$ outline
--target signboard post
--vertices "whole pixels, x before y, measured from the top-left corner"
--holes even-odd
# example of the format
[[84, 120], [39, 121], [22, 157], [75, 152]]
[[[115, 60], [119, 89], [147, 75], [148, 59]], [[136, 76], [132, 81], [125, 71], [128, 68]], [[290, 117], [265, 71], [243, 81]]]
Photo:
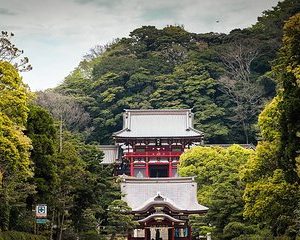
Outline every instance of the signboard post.
[[38, 204], [36, 207], [35, 211], [36, 223], [41, 224], [45, 224], [47, 221], [47, 205], [45, 204]]

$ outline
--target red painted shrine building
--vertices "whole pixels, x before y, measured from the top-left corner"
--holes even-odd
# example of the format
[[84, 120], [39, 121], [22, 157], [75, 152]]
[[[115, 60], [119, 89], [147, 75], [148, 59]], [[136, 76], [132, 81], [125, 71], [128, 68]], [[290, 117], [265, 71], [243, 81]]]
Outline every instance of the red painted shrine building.
[[[208, 209], [197, 202], [197, 185], [192, 177], [179, 177], [177, 171], [180, 155], [188, 148], [196, 144], [201, 144], [203, 141], [203, 133], [193, 128], [193, 114], [190, 109], [170, 109], [166, 110], [125, 110], [123, 117], [123, 129], [113, 134], [116, 143], [115, 150], [117, 149], [122, 156], [115, 163], [118, 169], [118, 173], [123, 174], [121, 178], [121, 190], [124, 196], [123, 198], [131, 208], [136, 220], [140, 225], [130, 234], [128, 238], [134, 240], [184, 240], [191, 239], [191, 229], [188, 222], [188, 216], [191, 214], [202, 214], [206, 213]], [[109, 153], [110, 158], [117, 155], [111, 146], [105, 146], [103, 149], [106, 156]]]

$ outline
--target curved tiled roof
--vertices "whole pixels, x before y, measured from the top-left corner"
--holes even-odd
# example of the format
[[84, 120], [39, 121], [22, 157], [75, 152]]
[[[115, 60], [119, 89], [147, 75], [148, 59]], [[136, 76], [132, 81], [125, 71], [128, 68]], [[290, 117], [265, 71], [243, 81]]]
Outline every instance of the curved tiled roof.
[[[131, 210], [136, 212], [144, 210], [149, 204], [160, 203], [164, 204], [171, 205], [173, 209], [180, 211], [195, 212], [206, 212], [208, 208], [199, 204], [197, 201], [197, 185], [192, 177], [166, 178], [149, 178], [139, 179], [131, 177], [123, 176], [121, 183], [121, 190], [123, 195], [124, 193], [123, 200], [133, 209]], [[154, 199], [158, 197], [159, 195], [161, 199]]]
[[175, 138], [176, 137], [181, 138], [185, 137], [194, 138], [200, 138], [203, 136], [203, 132], [200, 131], [193, 128], [193, 114], [190, 109], [143, 109], [141, 110], [125, 110], [123, 117], [123, 129], [113, 134], [114, 137], [119, 138], [144, 138], [171, 137]]

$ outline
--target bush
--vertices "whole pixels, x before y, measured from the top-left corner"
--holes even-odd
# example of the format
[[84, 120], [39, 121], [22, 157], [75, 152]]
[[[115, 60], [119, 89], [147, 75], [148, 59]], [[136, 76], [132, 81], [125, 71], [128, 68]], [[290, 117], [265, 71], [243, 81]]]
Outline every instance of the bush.
[[0, 232], [0, 240], [47, 240], [47, 238], [43, 236], [35, 235], [27, 233], [21, 232], [11, 231], [8, 231], [4, 232]]
[[236, 238], [240, 236], [248, 234], [252, 234], [255, 233], [255, 229], [251, 226], [248, 226], [243, 223], [239, 222], [230, 222], [229, 224], [225, 226], [223, 231], [224, 235], [227, 239], [231, 239]]
[[106, 238], [100, 235], [95, 231], [93, 230], [89, 230], [91, 231], [88, 231], [80, 233], [80, 239], [85, 240], [102, 240], [106, 239]]

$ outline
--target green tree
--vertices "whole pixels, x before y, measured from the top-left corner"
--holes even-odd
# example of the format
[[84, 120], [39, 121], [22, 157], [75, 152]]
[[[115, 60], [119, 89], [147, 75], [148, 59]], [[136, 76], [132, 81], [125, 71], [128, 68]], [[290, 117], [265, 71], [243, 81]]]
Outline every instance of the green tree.
[[[202, 222], [199, 228], [194, 230], [198, 232], [204, 229], [206, 231], [204, 224], [212, 226], [213, 234], [216, 239], [232, 239], [227, 236], [223, 232], [227, 225], [233, 222], [240, 222], [241, 224], [245, 224], [242, 216], [244, 204], [242, 199], [244, 188], [244, 183], [240, 181], [239, 172], [242, 167], [253, 153], [253, 150], [246, 149], [237, 145], [233, 145], [227, 148], [215, 147], [194, 147], [184, 153], [180, 159], [179, 174], [182, 176], [196, 176], [196, 181], [198, 185], [198, 201], [209, 208], [207, 215], [203, 218], [197, 220]], [[195, 228], [198, 223], [195, 220]]]
[[32, 192], [33, 188], [26, 181], [32, 174], [31, 162], [29, 158], [29, 152], [31, 145], [29, 138], [24, 135], [23, 130], [27, 119], [28, 109], [27, 105], [29, 96], [28, 90], [23, 83], [16, 69], [9, 62], [0, 62], [0, 99], [0, 167], [0, 199], [1, 203], [0, 210], [0, 229], [7, 230], [9, 226], [10, 213], [12, 205], [24, 200], [28, 193]]
[[245, 202], [244, 216], [251, 219], [254, 222], [260, 223], [263, 226], [270, 226], [274, 236], [285, 234], [289, 226], [292, 225], [293, 219], [293, 212], [297, 204], [297, 185], [288, 183], [285, 179], [284, 172], [280, 167], [279, 162], [281, 133], [280, 130], [280, 124], [281, 112], [279, 106], [282, 101], [282, 97], [278, 96], [272, 100], [272, 102], [267, 105], [259, 117], [259, 124], [261, 131], [261, 136], [262, 140], [258, 143], [255, 154], [248, 161], [241, 173], [242, 179], [246, 182], [246, 186], [243, 198]]
[[57, 140], [56, 127], [53, 119], [49, 112], [41, 107], [36, 105], [29, 105], [29, 113], [27, 121], [25, 134], [31, 139], [32, 145], [31, 155], [30, 157], [34, 164], [34, 177], [33, 181], [36, 186], [37, 193], [31, 198], [32, 203], [44, 203], [49, 202], [49, 198], [51, 198], [52, 189], [54, 185], [55, 181], [56, 175], [55, 163], [53, 159], [53, 156], [55, 152], [55, 144]]
[[64, 134], [64, 148], [60, 151], [55, 153], [54, 159], [56, 167], [57, 180], [52, 193], [53, 201], [52, 203], [56, 221], [57, 228], [56, 239], [61, 240], [63, 236], [64, 229], [70, 229], [73, 223], [67, 220], [70, 219], [70, 210], [74, 205], [74, 199], [76, 195], [76, 191], [78, 187], [82, 184], [84, 175], [84, 171], [85, 163], [81, 158], [78, 149], [77, 139], [74, 139], [72, 135], [65, 131]]
[[278, 61], [278, 64], [275, 68], [278, 74], [279, 86], [282, 91], [282, 101], [280, 105], [281, 116], [280, 119], [280, 130], [281, 134], [280, 157], [279, 166], [284, 170], [287, 181], [291, 183], [300, 182], [300, 178], [297, 174], [296, 165], [296, 159], [299, 155], [300, 147], [300, 102], [300, 59], [299, 55], [300, 43], [300, 15], [299, 13], [289, 19], [284, 26], [284, 31], [283, 44]]
[[297, 160], [299, 156], [300, 108], [299, 64], [300, 64], [299, 54], [300, 26], [299, 22], [300, 18], [300, 13], [289, 19], [286, 23], [284, 29], [283, 46], [273, 71], [277, 74], [279, 82], [279, 88], [278, 95], [265, 109], [261, 114], [259, 118], [259, 124], [261, 128], [262, 139], [257, 149], [257, 156], [249, 161], [248, 173], [246, 170], [245, 177], [248, 181], [244, 197], [246, 203], [244, 215], [258, 221], [265, 221], [268, 225], [272, 227], [273, 235], [289, 235], [292, 239], [298, 234], [299, 230], [297, 226], [296, 219], [299, 197], [299, 176], [297, 172]]
[[98, 237], [103, 236], [103, 232], [100, 231], [107, 226], [108, 211], [107, 210], [112, 201], [121, 197], [119, 185], [113, 175], [114, 170], [112, 166], [101, 165], [103, 154], [96, 145], [87, 145], [81, 144], [80, 149], [80, 154], [85, 163], [85, 171], [82, 183], [76, 190], [76, 194], [74, 200], [74, 205], [70, 211], [74, 226], [81, 236], [91, 236], [91, 234]]
[[122, 236], [127, 235], [128, 231], [135, 229], [133, 228], [138, 224], [133, 220], [133, 216], [134, 215], [130, 214], [131, 209], [132, 208], [128, 207], [127, 203], [121, 200], [114, 200], [108, 207], [108, 231], [111, 235], [110, 239], [113, 240], [115, 239], [117, 234], [124, 235]]

